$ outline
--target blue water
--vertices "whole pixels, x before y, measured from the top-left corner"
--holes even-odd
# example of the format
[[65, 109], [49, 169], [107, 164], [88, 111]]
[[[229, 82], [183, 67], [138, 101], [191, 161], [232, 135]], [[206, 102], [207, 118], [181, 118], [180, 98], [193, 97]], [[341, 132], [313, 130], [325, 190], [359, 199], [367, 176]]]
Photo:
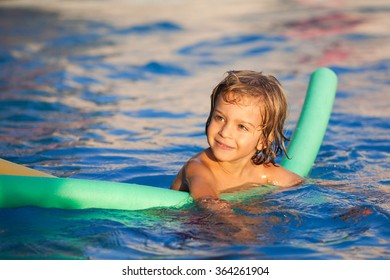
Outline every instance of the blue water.
[[0, 209], [0, 259], [291, 259], [390, 259], [390, 217], [390, 145], [390, 48], [389, 20], [390, 5], [380, 1], [350, 3], [333, 1], [321, 4], [317, 1], [227, 1], [182, 3], [173, 1], [56, 1], [50, 6], [26, 1], [22, 5], [0, 2], [0, 157], [21, 164], [61, 177], [81, 178], [144, 184], [168, 188], [177, 171], [188, 158], [205, 147], [204, 124], [208, 114], [210, 91], [229, 69], [252, 69], [274, 74], [279, 77], [287, 92], [290, 108], [287, 130], [290, 135], [299, 114], [310, 74], [316, 67], [329, 66], [339, 75], [339, 86], [333, 114], [317, 160], [309, 179], [302, 187], [254, 196], [235, 206], [233, 213], [211, 213], [194, 205], [183, 209], [158, 209], [138, 211], [104, 210], [100, 209], [70, 210], [35, 208]]

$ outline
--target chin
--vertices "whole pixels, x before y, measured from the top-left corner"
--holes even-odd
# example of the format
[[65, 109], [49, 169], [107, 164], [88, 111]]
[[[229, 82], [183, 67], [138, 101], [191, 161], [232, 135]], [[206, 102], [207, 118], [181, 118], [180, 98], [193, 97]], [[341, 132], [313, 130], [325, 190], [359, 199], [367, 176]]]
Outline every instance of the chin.
[[221, 150], [217, 148], [211, 148], [211, 150], [214, 156], [217, 160], [221, 162], [225, 162], [234, 160], [234, 157], [231, 155], [232, 151]]

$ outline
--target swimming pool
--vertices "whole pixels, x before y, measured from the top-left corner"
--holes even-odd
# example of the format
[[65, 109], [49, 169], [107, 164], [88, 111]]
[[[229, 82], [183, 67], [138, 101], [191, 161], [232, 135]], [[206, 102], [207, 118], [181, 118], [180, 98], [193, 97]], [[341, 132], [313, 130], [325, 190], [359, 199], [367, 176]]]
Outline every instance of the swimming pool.
[[94, 209], [84, 210], [67, 210], [34, 208], [0, 209], [0, 259], [248, 259], [390, 259], [389, 132], [389, 115], [390, 51], [386, 46], [390, 40], [387, 28], [390, 5], [378, 0], [368, 4], [361, 1], [330, 2], [322, 6], [314, 1], [199, 1], [194, 4], [172, 1], [87, 1], [80, 3], [69, 1], [52, 1], [38, 4], [33, 1], [1, 1], [0, 13], [0, 157], [62, 177], [82, 178], [145, 184], [167, 188], [184, 161], [205, 147], [204, 124], [208, 114], [210, 89], [222, 78], [225, 71], [233, 69], [255, 69], [273, 73], [280, 78], [288, 94], [290, 113], [287, 127], [291, 133], [301, 108], [310, 72], [319, 66], [329, 66], [339, 75], [339, 88], [331, 121], [319, 155], [308, 182], [301, 188], [255, 196], [245, 201], [233, 214], [216, 216], [192, 206], [182, 209], [127, 211]]

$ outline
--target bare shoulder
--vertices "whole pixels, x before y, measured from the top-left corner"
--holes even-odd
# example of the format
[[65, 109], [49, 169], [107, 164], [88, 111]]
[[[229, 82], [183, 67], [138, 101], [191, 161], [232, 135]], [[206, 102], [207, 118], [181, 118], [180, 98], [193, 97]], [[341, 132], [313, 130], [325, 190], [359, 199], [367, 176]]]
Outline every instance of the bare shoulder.
[[205, 151], [204, 151], [189, 160], [185, 166], [185, 175], [191, 195], [194, 199], [211, 198], [219, 198], [219, 195], [215, 188], [216, 184], [215, 178], [211, 170], [209, 158]]
[[190, 192], [195, 199], [208, 197], [217, 198], [218, 194], [215, 190], [215, 180], [208, 163], [207, 157], [204, 151], [203, 151], [190, 159], [182, 168], [179, 172], [174, 181], [170, 189]]
[[211, 175], [211, 173], [208, 162], [207, 161], [207, 156], [205, 156], [205, 152], [203, 151], [190, 159], [184, 166], [183, 168], [185, 169], [186, 175], [188, 177], [197, 176], [198, 174], [205, 175]]
[[302, 183], [303, 183], [303, 178], [279, 165], [273, 166], [275, 165], [270, 165], [266, 167], [265, 168], [267, 175], [267, 180], [268, 184], [280, 187], [289, 187], [296, 186]]
[[198, 165], [199, 167], [199, 164], [197, 158], [198, 154], [186, 162], [181, 169], [180, 169], [171, 185], [170, 189], [175, 190], [181, 191], [190, 192], [188, 180], [187, 178], [189, 173], [190, 174], [197, 171], [196, 170]]

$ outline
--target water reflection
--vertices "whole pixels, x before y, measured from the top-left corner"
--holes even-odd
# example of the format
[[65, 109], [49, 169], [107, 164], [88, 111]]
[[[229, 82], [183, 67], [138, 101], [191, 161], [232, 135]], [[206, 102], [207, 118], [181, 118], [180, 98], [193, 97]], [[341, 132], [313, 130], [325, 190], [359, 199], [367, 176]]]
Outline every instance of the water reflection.
[[[182, 210], [155, 210], [136, 212], [92, 210], [70, 212], [51, 209], [0, 209], [0, 251], [9, 257], [80, 258], [388, 258], [389, 191], [388, 108], [389, 61], [390, 55], [388, 29], [390, 7], [386, 1], [332, 1], [325, 3], [314, 1], [198, 1], [189, 3], [177, 1], [54, 1], [48, 6], [36, 1], [23, 1], [22, 5], [3, 0], [0, 5], [0, 157], [60, 176], [139, 183], [166, 188], [183, 162], [207, 145], [203, 134], [211, 90], [228, 69], [253, 69], [273, 73], [279, 77], [287, 91], [290, 107], [290, 117], [287, 128], [290, 133], [301, 109], [309, 75], [317, 66], [329, 66], [338, 74], [340, 82], [334, 111], [326, 137], [308, 183], [302, 188], [253, 197], [220, 211], [195, 206]], [[40, 222], [32, 225], [25, 217]]]

